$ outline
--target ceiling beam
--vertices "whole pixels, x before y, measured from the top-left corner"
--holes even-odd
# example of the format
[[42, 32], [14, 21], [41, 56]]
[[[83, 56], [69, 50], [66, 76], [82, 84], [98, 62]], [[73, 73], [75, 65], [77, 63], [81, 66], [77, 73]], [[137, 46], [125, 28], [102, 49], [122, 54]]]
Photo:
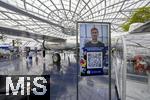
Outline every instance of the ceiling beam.
[[0, 1], [0, 6], [10, 10], [21, 14], [27, 16], [31, 18], [34, 18], [35, 19], [43, 22], [57, 27], [64, 28], [64, 27], [59, 25], [59, 24], [54, 23], [42, 18], [41, 18], [29, 13], [18, 8], [6, 3], [2, 1]]
[[15, 29], [4, 27], [0, 27], [0, 32], [2, 32], [2, 34], [14, 36], [23, 37], [27, 38], [36, 39], [43, 40], [51, 42], [65, 42], [66, 40], [62, 38], [56, 37], [45, 35], [38, 34], [25, 31]]

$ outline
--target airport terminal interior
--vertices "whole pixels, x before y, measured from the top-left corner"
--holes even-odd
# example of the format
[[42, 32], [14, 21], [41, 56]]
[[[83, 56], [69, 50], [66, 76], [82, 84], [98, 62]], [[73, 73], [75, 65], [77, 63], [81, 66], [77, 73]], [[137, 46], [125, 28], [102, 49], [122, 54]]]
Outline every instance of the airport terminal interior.
[[[49, 75], [50, 93], [49, 91], [50, 100], [150, 100], [150, 0], [0, 0], [0, 75]], [[110, 27], [110, 35], [109, 44], [110, 42], [109, 54], [108, 75], [100, 75], [82, 76], [80, 73], [80, 64], [79, 57], [81, 56], [79, 51], [81, 39], [79, 42], [80, 37], [78, 24], [83, 22], [84, 23], [109, 23]], [[130, 25], [128, 31], [123, 30], [122, 25], [128, 21], [136, 10], [143, 7], [147, 7], [148, 9], [147, 20], [141, 23], [134, 23]], [[1, 79], [0, 81], [0, 100], [25, 100], [21, 98], [18, 99], [6, 96], [2, 92], [4, 86], [1, 86]]]

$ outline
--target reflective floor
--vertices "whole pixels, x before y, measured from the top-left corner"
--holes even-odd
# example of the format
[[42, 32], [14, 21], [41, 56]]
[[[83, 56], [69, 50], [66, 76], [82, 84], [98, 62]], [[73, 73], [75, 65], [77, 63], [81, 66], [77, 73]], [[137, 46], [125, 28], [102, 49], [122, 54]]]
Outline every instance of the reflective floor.
[[[32, 62], [28, 59], [22, 54], [19, 58], [8, 61], [1, 62], [0, 65], [0, 74], [3, 75], [38, 75], [45, 74], [50, 75], [50, 99], [53, 100], [77, 100], [77, 66], [75, 58], [73, 53], [66, 53], [65, 56], [63, 52], [61, 55], [61, 59], [62, 57], [61, 64], [61, 69], [59, 72], [56, 68], [52, 63], [52, 55], [51, 53], [47, 53], [44, 61], [43, 57], [39, 54], [38, 55], [38, 61], [36, 61], [36, 58], [34, 54], [32, 61]], [[78, 99], [81, 100], [99, 100], [97, 99], [101, 98], [101, 100], [108, 100], [108, 93], [109, 93], [108, 89], [108, 85], [109, 81], [108, 80], [108, 76], [80, 77], [79, 75], [78, 90]], [[112, 100], [116, 100], [116, 98], [114, 90], [112, 88]]]
[[[62, 57], [61, 64], [61, 69], [59, 72], [57, 69], [52, 63], [52, 55], [51, 53], [47, 53], [45, 58], [44, 60], [40, 53], [37, 55], [38, 59], [37, 61], [35, 55], [33, 55], [33, 58], [31, 62], [28, 58], [27, 60], [23, 53], [19, 58], [7, 61], [1, 62], [0, 65], [0, 74], [3, 75], [42, 75], [42, 74], [46, 75], [50, 75], [50, 100], [77, 100], [77, 93], [78, 95], [78, 99], [81, 100], [108, 100], [109, 98], [109, 86], [108, 88], [109, 81], [108, 76], [97, 76], [83, 77], [79, 76], [78, 75], [79, 79], [77, 83], [77, 66], [75, 58], [73, 53], [66, 53], [65, 56], [63, 52], [61, 55], [61, 59]], [[150, 100], [150, 96], [148, 90], [148, 86], [146, 82], [137, 81], [137, 77], [133, 78], [132, 76], [128, 75], [127, 80], [127, 91], [126, 100]], [[112, 80], [112, 86], [111, 90], [112, 94], [111, 100], [117, 100], [116, 92], [114, 87], [115, 81], [116, 80]], [[78, 93], [77, 90], [77, 85], [78, 87]]]

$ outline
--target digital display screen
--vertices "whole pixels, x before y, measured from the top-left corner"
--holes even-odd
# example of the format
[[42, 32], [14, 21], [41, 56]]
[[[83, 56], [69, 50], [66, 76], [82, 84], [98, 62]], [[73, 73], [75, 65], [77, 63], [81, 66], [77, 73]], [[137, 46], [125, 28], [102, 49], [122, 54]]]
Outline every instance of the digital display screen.
[[110, 25], [109, 23], [97, 22], [79, 22], [78, 25], [78, 31], [80, 38], [80, 51], [79, 53], [80, 57], [79, 61], [80, 65], [80, 75], [83, 76], [100, 75], [108, 75], [109, 65], [109, 60], [110, 52], [109, 54], [110, 38]]

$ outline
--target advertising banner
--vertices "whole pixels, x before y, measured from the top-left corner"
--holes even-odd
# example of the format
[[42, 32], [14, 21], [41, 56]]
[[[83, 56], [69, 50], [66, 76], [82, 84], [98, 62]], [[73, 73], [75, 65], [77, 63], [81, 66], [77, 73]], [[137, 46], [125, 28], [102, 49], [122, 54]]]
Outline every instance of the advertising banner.
[[80, 49], [79, 54], [80, 56], [79, 60], [80, 68], [80, 72], [81, 76], [99, 75], [108, 75], [109, 65], [109, 60], [110, 52], [109, 54], [110, 40], [110, 25], [109, 23], [95, 22], [79, 22], [78, 25], [78, 33], [80, 37], [79, 42], [80, 40]]

